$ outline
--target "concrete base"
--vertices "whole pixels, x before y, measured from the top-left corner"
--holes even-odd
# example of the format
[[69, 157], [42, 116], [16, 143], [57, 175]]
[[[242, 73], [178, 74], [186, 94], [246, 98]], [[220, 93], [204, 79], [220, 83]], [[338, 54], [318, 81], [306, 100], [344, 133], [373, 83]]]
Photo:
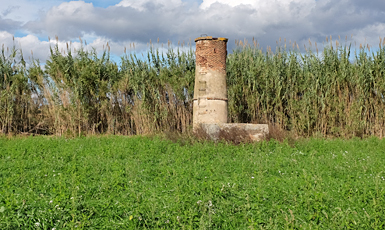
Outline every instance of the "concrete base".
[[260, 141], [266, 138], [269, 132], [268, 124], [255, 124], [233, 123], [209, 124], [200, 124], [202, 131], [204, 131], [209, 138], [216, 141], [222, 139], [228, 140], [243, 141]]

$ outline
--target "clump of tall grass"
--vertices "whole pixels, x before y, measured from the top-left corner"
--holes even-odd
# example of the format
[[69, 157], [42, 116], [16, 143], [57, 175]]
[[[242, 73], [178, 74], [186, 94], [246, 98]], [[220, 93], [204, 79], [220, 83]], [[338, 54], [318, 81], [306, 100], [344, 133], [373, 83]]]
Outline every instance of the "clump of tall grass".
[[119, 79], [119, 73], [117, 64], [111, 61], [109, 57], [109, 46], [100, 57], [99, 57], [94, 49], [90, 50], [86, 50], [83, 46], [78, 50], [74, 54], [68, 45], [65, 53], [60, 52], [57, 46], [50, 48], [50, 57], [46, 64], [44, 72], [41, 72], [44, 80], [44, 95], [46, 102], [47, 122], [49, 123], [53, 133], [60, 135], [80, 135], [83, 133], [102, 133], [111, 131], [111, 117], [113, 113], [113, 95], [114, 85]]
[[76, 136], [86, 134], [102, 134], [100, 133], [131, 135], [136, 134], [150, 134], [158, 132], [169, 131], [188, 132], [192, 118], [192, 102], [195, 62], [194, 54], [192, 50], [185, 52], [170, 49], [164, 53], [160, 53], [158, 49], [151, 48], [147, 53], [147, 57], [139, 56], [133, 52], [121, 57], [121, 66], [110, 60], [109, 47], [107, 43], [106, 49], [99, 56], [94, 49], [88, 50], [82, 45], [79, 50], [74, 50], [69, 45], [63, 53], [57, 45], [50, 48], [50, 56], [43, 71], [36, 61], [31, 68], [43, 85], [41, 93], [45, 100], [41, 107], [44, 123], [48, 125], [51, 134], [70, 136]]
[[34, 131], [39, 124], [38, 121], [40, 115], [37, 92], [38, 86], [34, 78], [29, 76], [29, 74], [26, 63], [24, 59], [21, 50], [16, 49], [15, 46], [10, 49], [4, 47], [4, 44], [1, 49], [0, 60], [0, 133], [6, 134], [18, 132], [21, 133]]
[[384, 80], [385, 62], [385, 50], [380, 42], [380, 48], [375, 52], [370, 52], [370, 47], [362, 47], [353, 54], [351, 45], [342, 46], [338, 44], [334, 47], [330, 45], [326, 46], [321, 54], [314, 53], [309, 48], [304, 54], [294, 49], [288, 50], [278, 45], [275, 54], [269, 50], [264, 53], [256, 43], [252, 45], [239, 45], [228, 58], [227, 69], [229, 101], [229, 113], [231, 122], [257, 122], [273, 124], [278, 128], [290, 131], [300, 136], [341, 136], [345, 137], [369, 135], [384, 137], [385, 84]]
[[121, 78], [116, 90], [117, 99], [122, 114], [128, 118], [118, 120], [121, 125], [121, 133], [130, 134], [142, 134], [168, 131], [189, 132], [191, 128], [192, 118], [192, 109], [193, 89], [195, 73], [195, 56], [192, 48], [185, 51], [169, 49], [167, 52], [162, 52], [158, 49], [151, 47], [148, 52], [146, 58], [140, 58], [134, 53], [127, 54], [120, 59], [122, 63], [120, 70]]
[[[66, 52], [60, 52], [58, 46], [51, 47], [49, 59], [43, 69], [35, 59], [28, 69], [19, 51], [15, 49], [7, 55], [3, 47], [0, 63], [0, 127], [3, 133], [13, 132], [20, 133], [33, 132], [68, 136], [103, 133], [128, 135], [167, 132], [189, 133], [191, 131], [193, 90], [195, 70], [195, 54], [192, 48], [169, 48], [165, 51], [150, 44], [147, 54], [127, 53], [122, 56], [119, 65], [110, 59], [109, 46], [100, 54], [83, 46], [77, 51], [68, 46]], [[305, 47], [306, 52], [299, 52], [298, 45], [288, 46], [278, 44], [274, 53], [270, 47], [265, 51], [254, 41], [250, 45], [245, 42], [237, 42], [237, 46], [227, 58], [227, 78], [229, 105], [229, 121], [245, 123], [268, 123], [278, 131], [280, 140], [283, 132], [292, 136], [343, 137], [384, 136], [385, 118], [385, 77], [385, 49], [381, 40], [378, 50], [370, 50], [369, 45], [355, 49], [348, 45], [326, 43], [322, 52]]]

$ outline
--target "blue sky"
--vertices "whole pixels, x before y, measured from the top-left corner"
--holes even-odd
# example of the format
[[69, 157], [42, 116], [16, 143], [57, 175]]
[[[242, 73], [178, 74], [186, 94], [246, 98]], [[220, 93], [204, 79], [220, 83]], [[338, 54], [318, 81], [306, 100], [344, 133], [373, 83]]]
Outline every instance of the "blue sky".
[[107, 0], [109, 1], [103, 0], [93, 1], [88, 0], [84, 2], [89, 3], [94, 3], [92, 4], [96, 7], [100, 7], [107, 8], [108, 6], [112, 6], [117, 4], [121, 1], [119, 0]]
[[45, 61], [49, 54], [49, 46], [56, 43], [54, 36], [58, 36], [58, 43], [60, 47], [64, 48], [68, 42], [72, 42], [72, 48], [80, 47], [79, 37], [93, 47], [100, 51], [109, 43], [113, 55], [118, 56], [122, 55], [125, 48], [135, 43], [136, 51], [142, 51], [147, 49], [147, 44], [150, 40], [155, 41], [159, 38], [160, 43], [166, 44], [170, 41], [176, 44], [180, 41], [187, 42], [203, 34], [229, 38], [229, 49], [234, 48], [234, 41], [246, 39], [250, 41], [254, 38], [265, 48], [270, 45], [274, 49], [277, 40], [286, 38], [287, 43], [296, 41], [302, 47], [309, 44], [309, 38], [313, 43], [318, 42], [320, 48], [327, 43], [325, 38], [332, 36], [333, 40], [341, 37], [340, 43], [344, 43], [347, 36], [349, 43], [364, 44], [368, 43], [374, 47], [378, 47], [379, 39], [385, 37], [385, 1], [381, 0], [364, 1], [360, 0], [238, 0], [123, 0], [72, 1], [52, 0], [20, 0], [14, 1], [0, 0], [0, 43], [9, 47], [15, 44], [22, 48], [25, 56], [31, 56], [31, 50], [35, 58]]

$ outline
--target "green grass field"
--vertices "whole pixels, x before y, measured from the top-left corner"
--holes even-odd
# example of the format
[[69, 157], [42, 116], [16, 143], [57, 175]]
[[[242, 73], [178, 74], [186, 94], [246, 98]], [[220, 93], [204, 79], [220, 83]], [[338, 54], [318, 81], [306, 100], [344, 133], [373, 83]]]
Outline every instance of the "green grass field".
[[19, 138], [0, 138], [0, 229], [385, 229], [385, 140], [376, 139], [328, 140], [314, 139], [299, 141], [292, 146], [274, 141], [234, 146], [226, 143], [206, 143], [178, 144], [161, 138], [109, 136], [71, 139], [41, 137]]

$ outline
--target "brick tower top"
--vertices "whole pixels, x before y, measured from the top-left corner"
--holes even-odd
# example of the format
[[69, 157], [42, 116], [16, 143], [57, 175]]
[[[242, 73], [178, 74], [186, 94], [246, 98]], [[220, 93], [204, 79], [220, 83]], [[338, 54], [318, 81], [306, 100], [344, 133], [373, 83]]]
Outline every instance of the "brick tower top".
[[200, 37], [195, 39], [196, 45], [196, 65], [201, 67], [205, 69], [209, 69], [220, 72], [225, 73], [226, 71], [227, 41], [229, 40], [226, 38], [214, 38], [211, 36], [204, 37]]

